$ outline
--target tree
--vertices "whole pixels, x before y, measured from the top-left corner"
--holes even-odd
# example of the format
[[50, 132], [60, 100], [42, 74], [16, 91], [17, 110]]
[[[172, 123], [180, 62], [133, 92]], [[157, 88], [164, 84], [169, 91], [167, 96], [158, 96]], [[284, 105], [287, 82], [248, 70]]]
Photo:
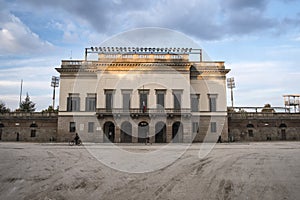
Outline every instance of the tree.
[[261, 111], [261, 112], [270, 113], [274, 113], [275, 111], [271, 106], [270, 104], [265, 104], [262, 110]]
[[6, 107], [4, 102], [0, 101], [0, 112], [1, 114], [10, 112], [10, 109]]
[[42, 110], [43, 113], [58, 112], [58, 106], [57, 109], [53, 109], [53, 108], [50, 104], [49, 107], [46, 109]]
[[20, 107], [19, 111], [20, 110], [22, 112], [34, 112], [36, 108], [35, 107], [35, 103], [34, 103], [31, 101], [29, 96], [27, 92], [25, 100], [21, 102]]

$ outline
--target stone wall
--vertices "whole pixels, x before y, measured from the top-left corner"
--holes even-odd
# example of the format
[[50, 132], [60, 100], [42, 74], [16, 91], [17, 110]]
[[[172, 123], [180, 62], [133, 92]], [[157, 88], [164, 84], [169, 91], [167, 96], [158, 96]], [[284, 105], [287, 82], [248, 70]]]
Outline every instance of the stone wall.
[[0, 141], [15, 141], [38, 142], [44, 142], [55, 141], [57, 137], [57, 120], [58, 118], [56, 113], [28, 113], [15, 112], [11, 113], [0, 114]]
[[230, 141], [250, 141], [287, 140], [300, 140], [300, 113], [264, 113], [260, 112], [254, 113], [250, 113], [246, 112], [242, 113], [228, 112], [228, 124], [229, 130], [228, 136]]

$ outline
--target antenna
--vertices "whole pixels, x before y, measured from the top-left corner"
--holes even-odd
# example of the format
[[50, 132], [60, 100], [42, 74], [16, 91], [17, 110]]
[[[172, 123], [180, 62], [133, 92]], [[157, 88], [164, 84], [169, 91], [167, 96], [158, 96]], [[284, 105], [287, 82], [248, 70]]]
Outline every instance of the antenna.
[[21, 107], [21, 103], [22, 91], [23, 79], [21, 79], [21, 84], [20, 91], [19, 104], [19, 110]]

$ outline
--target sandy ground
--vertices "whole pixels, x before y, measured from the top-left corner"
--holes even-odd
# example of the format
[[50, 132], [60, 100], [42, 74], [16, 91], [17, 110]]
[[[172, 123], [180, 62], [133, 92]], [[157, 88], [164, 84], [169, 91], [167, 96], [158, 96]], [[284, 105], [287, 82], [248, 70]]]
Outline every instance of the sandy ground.
[[[70, 146], [63, 144], [4, 143], [0, 143], [0, 199], [39, 199], [43, 200], [52, 199], [183, 199], [294, 199], [300, 199], [300, 142], [273, 142], [265, 143], [216, 144], [208, 155], [200, 159], [199, 154], [200, 144], [193, 144], [179, 159], [165, 167], [151, 172], [139, 173], [129, 173], [110, 168], [97, 160], [86, 148], [87, 146], [108, 154], [113, 147], [104, 145], [88, 144], [84, 146]], [[117, 146], [141, 156], [145, 152], [154, 152], [163, 145], [144, 146], [146, 145]], [[167, 148], [169, 152], [182, 148], [179, 144]]]

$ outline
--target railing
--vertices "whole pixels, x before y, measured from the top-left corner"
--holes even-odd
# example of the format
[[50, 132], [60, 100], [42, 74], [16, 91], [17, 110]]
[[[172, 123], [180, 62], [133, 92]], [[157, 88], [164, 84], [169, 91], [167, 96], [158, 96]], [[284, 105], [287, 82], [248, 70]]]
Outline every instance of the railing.
[[110, 114], [108, 115], [115, 114], [146, 114], [144, 115], [151, 114], [188, 114], [192, 112], [190, 111], [192, 110], [183, 108], [184, 109], [172, 109], [168, 108], [164, 109], [154, 109], [150, 108], [146, 109], [132, 108], [128, 109], [118, 108], [111, 109], [100, 108], [96, 109], [97, 114]]
[[56, 112], [11, 112], [7, 113], [0, 113], [0, 117], [4, 117], [2, 118], [9, 117], [57, 117], [58, 115], [58, 113]]
[[262, 112], [267, 113], [286, 113], [290, 112], [290, 109], [286, 107], [228, 107], [228, 113], [260, 113]]
[[278, 113], [258, 112], [228, 112], [228, 116], [229, 118], [240, 119], [277, 119], [288, 119], [300, 119], [300, 113]]

